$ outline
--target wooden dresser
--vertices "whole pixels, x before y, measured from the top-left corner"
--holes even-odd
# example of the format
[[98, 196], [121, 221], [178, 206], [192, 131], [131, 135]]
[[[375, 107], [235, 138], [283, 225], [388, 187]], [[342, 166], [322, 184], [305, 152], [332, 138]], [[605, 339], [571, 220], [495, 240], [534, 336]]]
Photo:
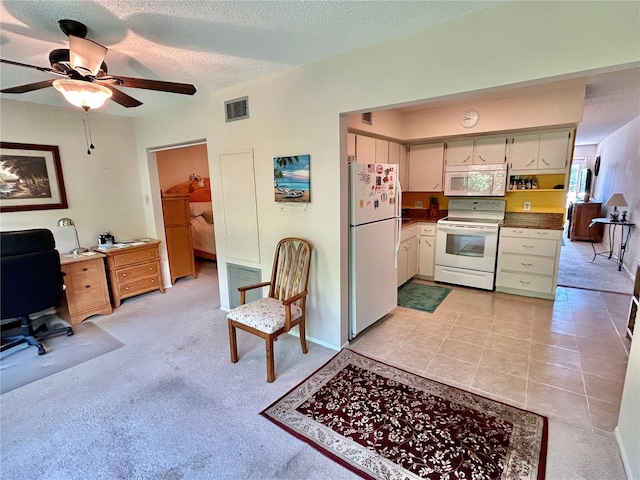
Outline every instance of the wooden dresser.
[[161, 241], [151, 240], [137, 245], [132, 245], [120, 248], [116, 248], [109, 250], [97, 250], [106, 255], [106, 264], [109, 275], [109, 284], [111, 295], [112, 307], [119, 307], [123, 299], [156, 290], [164, 293], [161, 276], [158, 247]]
[[572, 205], [571, 220], [569, 231], [569, 236], [571, 241], [581, 240], [586, 241], [590, 240], [595, 243], [599, 243], [602, 241], [603, 229], [603, 225], [595, 225], [589, 232], [589, 225], [592, 219], [602, 217], [601, 213], [602, 203], [588, 202], [590, 203], [575, 203]]
[[59, 312], [60, 316], [72, 325], [77, 325], [90, 316], [97, 314], [111, 314], [113, 310], [110, 301], [103, 259], [106, 255], [99, 253], [90, 256], [80, 255], [76, 257], [65, 255], [60, 256], [61, 268], [64, 273], [65, 293], [63, 304]]
[[195, 264], [191, 228], [191, 219], [189, 209], [189, 195], [177, 194], [165, 194], [162, 195], [163, 214], [168, 255], [171, 283], [174, 284], [177, 278], [190, 275], [196, 278]]

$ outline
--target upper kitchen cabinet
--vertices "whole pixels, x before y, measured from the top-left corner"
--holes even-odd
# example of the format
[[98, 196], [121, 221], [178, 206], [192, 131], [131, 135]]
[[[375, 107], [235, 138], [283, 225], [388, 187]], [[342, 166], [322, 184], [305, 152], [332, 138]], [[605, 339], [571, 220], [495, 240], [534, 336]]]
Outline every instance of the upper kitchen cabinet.
[[364, 136], [360, 135], [356, 135], [356, 161], [360, 163], [376, 163], [376, 139], [372, 137]]
[[348, 132], [347, 137], [347, 159], [349, 162], [357, 160], [356, 159], [356, 135], [353, 133]]
[[446, 165], [470, 165], [503, 164], [506, 158], [506, 153], [507, 139], [506, 135], [493, 135], [491, 136], [472, 138], [466, 138], [449, 141], [446, 145]]
[[508, 160], [511, 174], [516, 173], [565, 173], [572, 153], [573, 130], [560, 130], [555, 131], [514, 134], [509, 145]]
[[407, 191], [409, 174], [406, 148], [404, 145], [389, 141], [389, 155], [388, 164], [399, 164], [399, 171], [398, 178], [402, 189]]
[[391, 163], [389, 160], [389, 142], [385, 140], [377, 139], [376, 137], [375, 142], [375, 163], [380, 163], [384, 164]]
[[433, 144], [411, 145], [409, 153], [409, 166], [410, 176], [408, 180], [408, 191], [441, 192], [443, 189], [444, 143], [431, 143]]

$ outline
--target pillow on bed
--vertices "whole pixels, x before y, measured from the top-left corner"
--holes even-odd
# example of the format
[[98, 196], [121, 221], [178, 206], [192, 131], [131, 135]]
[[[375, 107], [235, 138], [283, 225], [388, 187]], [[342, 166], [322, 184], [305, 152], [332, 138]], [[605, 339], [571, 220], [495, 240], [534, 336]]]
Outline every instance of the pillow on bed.
[[204, 214], [202, 212], [208, 211], [212, 212], [212, 202], [190, 202], [189, 205], [190, 213], [192, 217], [196, 217]]

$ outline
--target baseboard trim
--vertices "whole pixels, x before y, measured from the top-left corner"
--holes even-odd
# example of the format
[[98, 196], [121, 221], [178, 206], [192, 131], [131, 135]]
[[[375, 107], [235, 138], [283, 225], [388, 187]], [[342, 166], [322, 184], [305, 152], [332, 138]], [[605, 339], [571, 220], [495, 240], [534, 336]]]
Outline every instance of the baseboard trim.
[[629, 463], [622, 439], [620, 435], [617, 425], [614, 430], [614, 434], [617, 442], [621, 457], [624, 469], [628, 480], [639, 480], [633, 478], [633, 474], [631, 470], [631, 466]]

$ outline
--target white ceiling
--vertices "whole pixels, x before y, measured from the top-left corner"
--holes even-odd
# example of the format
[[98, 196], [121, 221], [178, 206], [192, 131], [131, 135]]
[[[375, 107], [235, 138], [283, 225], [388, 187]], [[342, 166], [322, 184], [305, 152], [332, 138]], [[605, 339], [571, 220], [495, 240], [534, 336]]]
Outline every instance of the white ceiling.
[[[55, 48], [67, 48], [67, 38], [58, 27], [58, 19], [72, 19], [84, 23], [89, 29], [86, 37], [110, 48], [105, 60], [110, 74], [194, 84], [200, 93], [219, 89], [383, 41], [497, 5], [502, 1], [201, 1], [152, 0], [49, 1], [2, 0], [0, 12], [1, 58], [49, 68], [48, 53]], [[596, 143], [640, 114], [640, 68], [590, 78], [588, 83], [584, 122], [579, 126], [577, 144]], [[127, 109], [110, 101], [101, 111], [116, 115], [139, 116], [184, 100], [181, 95], [137, 89], [122, 88], [124, 92], [143, 102], [143, 106]], [[1, 64], [0, 69], [0, 87], [5, 88], [51, 79], [51, 75], [31, 69]], [[52, 87], [19, 95], [2, 94], [2, 98], [73, 108]]]

